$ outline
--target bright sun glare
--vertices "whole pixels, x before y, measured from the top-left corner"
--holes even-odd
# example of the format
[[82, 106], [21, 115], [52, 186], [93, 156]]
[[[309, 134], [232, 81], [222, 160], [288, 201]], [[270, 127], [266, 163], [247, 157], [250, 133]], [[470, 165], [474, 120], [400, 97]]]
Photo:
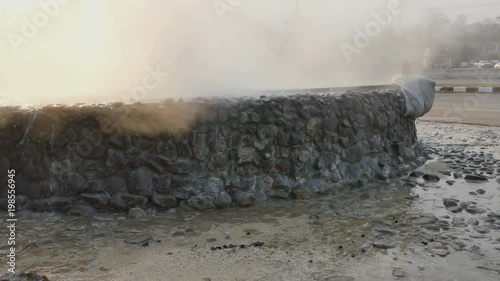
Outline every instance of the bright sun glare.
[[[57, 6], [45, 7], [36, 0], [0, 0], [0, 23], [6, 31], [22, 36], [26, 29], [27, 22], [31, 24], [35, 30], [36, 36], [29, 38], [21, 44], [16, 45], [20, 50], [18, 54], [4, 58], [13, 68], [23, 73], [22, 77], [8, 77], [8, 85], [12, 88], [6, 88], [7, 84], [0, 85], [0, 89], [7, 91], [16, 96], [32, 97], [36, 91], [36, 95], [54, 96], [73, 91], [82, 87], [74, 87], [79, 82], [78, 77], [88, 78], [88, 85], [98, 84], [99, 79], [110, 72], [112, 54], [109, 49], [112, 44], [108, 9], [107, 4], [98, 0], [68, 1], [64, 5], [55, 0]], [[46, 14], [48, 19], [47, 24], [42, 26], [36, 23], [36, 14]], [[43, 89], [44, 81], [52, 81], [53, 87], [46, 93]], [[24, 77], [32, 77], [32, 82], [28, 84], [23, 82]], [[37, 64], [32, 63], [32, 57], [37, 57]], [[47, 9], [57, 12], [49, 13]], [[93, 92], [92, 88], [88, 92]]]
[[32, 12], [37, 9], [37, 1], [33, 0], [0, 0], [0, 15], [4, 16], [9, 19], [10, 18], [22, 16]]

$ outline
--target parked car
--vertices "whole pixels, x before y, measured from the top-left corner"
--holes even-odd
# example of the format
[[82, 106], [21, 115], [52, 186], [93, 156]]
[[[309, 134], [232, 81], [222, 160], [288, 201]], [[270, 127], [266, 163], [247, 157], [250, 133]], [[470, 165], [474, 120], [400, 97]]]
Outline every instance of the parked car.
[[489, 68], [493, 68], [493, 65], [489, 62], [485, 60], [482, 60], [477, 63], [475, 63], [475, 67], [479, 69]]
[[500, 60], [491, 60], [491, 62], [489, 62], [493, 65], [497, 65], [496, 64], [500, 63]]
[[495, 63], [494, 69], [500, 69], [500, 62], [496, 64]]

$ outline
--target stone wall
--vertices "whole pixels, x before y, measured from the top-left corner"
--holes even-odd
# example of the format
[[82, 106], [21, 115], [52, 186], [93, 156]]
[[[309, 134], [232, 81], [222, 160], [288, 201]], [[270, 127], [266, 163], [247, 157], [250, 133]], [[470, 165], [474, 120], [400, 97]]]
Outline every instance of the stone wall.
[[[0, 145], [1, 197], [6, 198], [7, 169], [15, 169], [17, 203], [20, 208], [30, 208], [36, 211], [68, 211], [76, 213], [108, 209], [128, 210], [138, 206], [154, 206], [161, 208], [189, 207], [201, 210], [237, 206], [246, 207], [272, 198], [301, 199], [316, 195], [324, 195], [363, 185], [375, 180], [383, 180], [404, 174], [426, 161], [421, 156], [422, 150], [417, 141], [414, 119], [402, 117], [397, 92], [349, 93], [338, 96], [324, 95], [304, 95], [224, 100], [202, 100], [186, 102], [167, 101], [155, 104], [81, 106], [65, 107], [55, 106], [36, 109], [1, 108], [0, 121]], [[1, 199], [3, 206], [8, 200]]]

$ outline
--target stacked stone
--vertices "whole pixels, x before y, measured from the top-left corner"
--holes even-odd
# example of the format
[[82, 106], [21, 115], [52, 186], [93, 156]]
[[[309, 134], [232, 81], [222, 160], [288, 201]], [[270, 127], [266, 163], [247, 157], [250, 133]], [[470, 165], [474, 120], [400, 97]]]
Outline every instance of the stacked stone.
[[[339, 96], [325, 95], [306, 95], [197, 101], [205, 106], [206, 110], [190, 129], [183, 133], [158, 132], [147, 136], [131, 132], [103, 131], [99, 117], [92, 114], [83, 115], [67, 113], [61, 133], [52, 131], [49, 122], [43, 138], [33, 139], [29, 137], [30, 128], [36, 120], [36, 111], [9, 108], [13, 115], [0, 131], [0, 170], [16, 169], [18, 206], [40, 211], [67, 211], [76, 206], [81, 209], [109, 209], [124, 210], [147, 205], [168, 208], [187, 206], [201, 210], [237, 206], [246, 207], [271, 198], [307, 198], [313, 194], [328, 194], [405, 174], [425, 162], [417, 138], [414, 119], [402, 117], [397, 92], [348, 93]], [[2, 197], [6, 197], [6, 178], [2, 177]]]

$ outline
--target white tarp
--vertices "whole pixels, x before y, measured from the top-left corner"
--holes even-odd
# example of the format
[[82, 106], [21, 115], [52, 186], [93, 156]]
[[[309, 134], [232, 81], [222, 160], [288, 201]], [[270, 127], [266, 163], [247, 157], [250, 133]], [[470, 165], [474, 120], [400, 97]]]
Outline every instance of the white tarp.
[[434, 101], [435, 91], [436, 82], [426, 77], [419, 75], [410, 75], [406, 76], [400, 77], [395, 77], [392, 81], [400, 86], [405, 98], [406, 106], [406, 111], [404, 112], [404, 116], [408, 116], [416, 118], [420, 117], [424, 115], [431, 110]]

